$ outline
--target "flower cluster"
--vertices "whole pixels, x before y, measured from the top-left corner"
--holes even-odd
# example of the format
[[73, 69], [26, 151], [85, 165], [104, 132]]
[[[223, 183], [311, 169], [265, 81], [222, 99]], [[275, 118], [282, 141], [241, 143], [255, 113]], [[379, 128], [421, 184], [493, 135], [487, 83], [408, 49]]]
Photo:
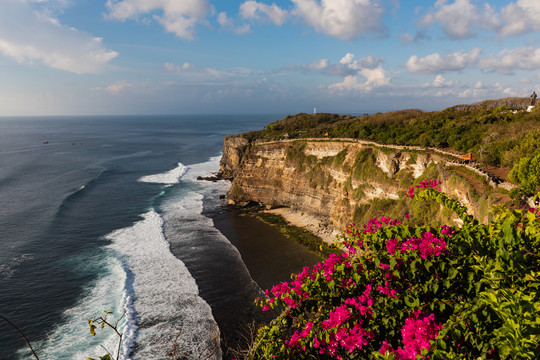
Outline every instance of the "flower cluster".
[[441, 188], [438, 186], [442, 184], [442, 181], [430, 180], [426, 180], [421, 182], [413, 187], [409, 188], [407, 196], [413, 199], [415, 192], [416, 189], [420, 189], [420, 191], [430, 188], [434, 188], [438, 191], [441, 191]]
[[401, 329], [402, 340], [403, 344], [403, 348], [394, 349], [389, 345], [387, 341], [383, 341], [383, 344], [380, 350], [380, 353], [384, 354], [388, 352], [396, 354], [396, 360], [417, 360], [417, 355], [421, 355], [423, 349], [429, 350], [431, 346], [429, 342], [438, 336], [438, 332], [442, 329], [442, 324], [435, 322], [435, 314], [427, 314], [416, 309], [412, 317], [406, 319], [404, 325]]
[[[430, 232], [423, 232], [421, 238], [416, 238], [412, 237], [401, 243], [395, 238], [389, 239], [386, 244], [387, 251], [392, 255], [399, 251], [405, 253], [410, 250], [417, 251], [422, 259], [430, 258], [448, 252], [447, 245], [445, 241], [441, 238], [438, 238]], [[444, 227], [443, 230], [446, 234], [452, 234], [452, 230], [448, 227]]]
[[[533, 332], [523, 333], [536, 328], [537, 316], [525, 308], [532, 300], [540, 308], [540, 300], [525, 292], [512, 292], [517, 283], [521, 290], [532, 284], [540, 287], [540, 280], [536, 280], [537, 268], [532, 265], [540, 251], [540, 240], [529, 235], [540, 233], [540, 219], [535, 216], [538, 210], [529, 212], [516, 210], [501, 211], [489, 225], [482, 225], [474, 218], [464, 215], [460, 217], [464, 222], [462, 227], [443, 226], [439, 228], [401, 225], [401, 221], [383, 217], [370, 220], [365, 226], [349, 225], [343, 236], [344, 252], [330, 255], [326, 260], [310, 268], [306, 267], [289, 281], [276, 285], [265, 292], [267, 298], [262, 300], [263, 310], [279, 307], [282, 313], [267, 326], [262, 327], [248, 359], [280, 360], [317, 358], [332, 359], [371, 358], [413, 359], [476, 358], [540, 358], [540, 348]], [[521, 314], [530, 313], [527, 327], [504, 327], [504, 319], [516, 317], [509, 307], [500, 306], [500, 301], [514, 301]], [[467, 210], [456, 201], [434, 191], [427, 191], [422, 194], [459, 214]], [[412, 189], [435, 188], [440, 182], [427, 181]], [[508, 231], [509, 226], [528, 224], [530, 231]], [[522, 339], [514, 345], [506, 345], [518, 338]], [[515, 272], [524, 275], [507, 277]]]

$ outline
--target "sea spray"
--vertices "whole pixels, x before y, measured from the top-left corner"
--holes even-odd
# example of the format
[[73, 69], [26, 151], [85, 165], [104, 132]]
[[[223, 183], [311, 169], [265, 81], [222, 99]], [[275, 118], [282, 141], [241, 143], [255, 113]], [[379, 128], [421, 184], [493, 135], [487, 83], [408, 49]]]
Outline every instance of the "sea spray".
[[172, 255], [162, 229], [164, 220], [153, 210], [143, 215], [143, 219], [130, 227], [115, 231], [107, 236], [112, 242], [109, 248], [116, 252], [133, 274], [134, 305], [137, 312], [139, 330], [137, 334], [137, 346], [132, 359], [142, 359], [164, 357], [171, 351], [175, 340], [182, 354], [188, 354], [195, 359], [201, 356], [200, 352], [207, 348], [217, 348], [216, 359], [220, 357], [219, 338], [215, 336], [217, 327], [208, 304], [198, 296], [198, 286], [183, 263]]
[[177, 167], [167, 172], [161, 174], [149, 175], [139, 178], [139, 181], [142, 182], [154, 183], [170, 185], [177, 183], [182, 176], [187, 172], [188, 168], [184, 165], [179, 162]]
[[87, 320], [104, 315], [103, 310], [114, 312], [109, 316], [109, 320], [123, 317], [119, 324], [120, 331], [124, 333], [124, 339], [120, 359], [127, 359], [130, 352], [135, 332], [135, 316], [132, 301], [132, 296], [125, 287], [128, 277], [122, 263], [116, 257], [111, 257], [106, 254], [101, 254], [95, 256], [71, 260], [80, 262], [79, 270], [84, 271], [85, 267], [91, 265], [101, 269], [99, 277], [85, 288], [84, 295], [73, 308], [67, 309], [58, 321], [58, 325], [54, 328], [43, 332], [47, 333], [46, 339], [36, 344], [36, 350], [42, 359], [81, 359], [89, 357], [103, 356], [105, 352], [104, 347], [115, 353], [118, 345], [118, 337], [111, 331], [99, 331], [94, 338], [90, 334]]

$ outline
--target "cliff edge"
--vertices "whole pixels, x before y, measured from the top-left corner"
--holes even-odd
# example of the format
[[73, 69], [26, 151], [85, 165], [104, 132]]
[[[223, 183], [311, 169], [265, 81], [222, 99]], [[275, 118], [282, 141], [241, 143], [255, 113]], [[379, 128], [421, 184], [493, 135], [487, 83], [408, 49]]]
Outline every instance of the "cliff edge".
[[435, 208], [433, 204], [424, 206], [418, 202], [412, 202], [405, 195], [409, 187], [422, 180], [441, 180], [443, 190], [470, 208], [471, 213], [486, 223], [489, 217], [488, 210], [492, 204], [509, 201], [506, 190], [491, 187], [473, 172], [452, 162], [451, 157], [436, 152], [407, 147], [375, 145], [352, 139], [307, 139], [272, 141], [251, 141], [241, 136], [229, 136], [225, 139], [219, 175], [232, 180], [232, 186], [227, 196], [230, 204], [243, 205], [254, 202], [269, 208], [285, 207], [289, 210], [313, 219], [315, 233], [334, 236], [352, 222], [365, 223], [372, 217], [388, 216], [402, 220], [409, 213], [412, 222], [435, 224], [459, 221], [455, 215]]

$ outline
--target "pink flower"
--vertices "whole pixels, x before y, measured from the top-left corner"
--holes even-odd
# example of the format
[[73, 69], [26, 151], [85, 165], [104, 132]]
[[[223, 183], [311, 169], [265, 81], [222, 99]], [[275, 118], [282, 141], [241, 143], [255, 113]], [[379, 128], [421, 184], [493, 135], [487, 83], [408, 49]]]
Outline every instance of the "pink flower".
[[395, 352], [395, 350], [390, 346], [386, 340], [384, 340], [380, 350], [378, 351], [382, 354], [385, 354], [387, 351], [391, 353]]
[[387, 241], [386, 246], [387, 251], [393, 256], [398, 249], [399, 242], [398, 241], [396, 238], [394, 238]]
[[437, 238], [430, 232], [424, 232], [421, 239], [415, 238], [409, 238], [406, 242], [402, 243], [401, 248], [401, 252], [405, 252], [409, 250], [417, 250], [420, 254], [421, 258], [425, 259], [428, 257], [438, 256], [442, 253], [448, 252], [446, 243], [444, 240]]
[[442, 328], [442, 324], [435, 322], [435, 314], [427, 314], [418, 310], [414, 312], [413, 316], [405, 320], [405, 323], [401, 330], [403, 342], [403, 349], [397, 349], [397, 359], [416, 359], [416, 356], [421, 353], [423, 349], [430, 349], [430, 340], [435, 339]]
[[415, 189], [420, 189], [420, 191], [429, 187], [433, 188], [437, 188], [436, 191], [441, 191], [441, 189], [436, 187], [441, 184], [442, 184], [442, 181], [430, 180], [428, 181], [423, 181], [413, 187], [409, 188], [407, 196], [411, 198], [413, 198], [414, 197]]
[[337, 307], [334, 311], [330, 311], [328, 319], [322, 322], [323, 329], [335, 328], [343, 324], [351, 315], [350, 311], [344, 304]]

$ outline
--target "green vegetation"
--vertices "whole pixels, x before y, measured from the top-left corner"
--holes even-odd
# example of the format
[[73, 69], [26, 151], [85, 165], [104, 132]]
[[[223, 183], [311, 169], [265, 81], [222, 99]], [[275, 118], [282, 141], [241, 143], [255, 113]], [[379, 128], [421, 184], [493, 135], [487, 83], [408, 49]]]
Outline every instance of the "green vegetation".
[[[528, 99], [508, 98], [499, 100], [491, 100], [476, 104], [455, 106], [442, 111], [426, 112], [419, 110], [405, 110], [361, 116], [348, 116], [333, 114], [319, 114], [311, 115], [303, 113], [285, 118], [268, 125], [264, 130], [251, 132], [241, 135], [250, 141], [259, 140], [278, 140], [286, 138], [296, 139], [307, 138], [348, 138], [368, 140], [383, 144], [445, 148], [449, 147], [464, 153], [473, 152], [481, 163], [495, 166], [512, 168], [519, 165], [519, 169], [515, 170], [512, 180], [521, 183], [526, 175], [529, 180], [522, 190], [531, 195], [540, 184], [540, 178], [531, 167], [535, 167], [540, 158], [535, 159], [540, 153], [540, 110], [536, 109], [529, 113], [523, 110]], [[529, 159], [521, 161], [525, 156]]]
[[322, 257], [325, 257], [337, 251], [335, 246], [331, 246], [322, 241], [321, 239], [309, 231], [305, 229], [293, 226], [287, 223], [284, 218], [279, 215], [262, 212], [255, 212], [253, 215], [264, 222], [273, 226], [279, 230], [285, 236], [297, 242], [318, 255]]
[[440, 182], [424, 181], [408, 192], [414, 199], [430, 201], [451, 211], [463, 221], [463, 227], [444, 226], [435, 228], [424, 225], [412, 225], [406, 217], [401, 222], [387, 217], [372, 219], [363, 227], [349, 226], [343, 236], [343, 245], [348, 251], [341, 255], [332, 254], [323, 262], [292, 276], [291, 281], [273, 286], [259, 302], [263, 311], [278, 309], [281, 314], [269, 324], [260, 328], [245, 359], [426, 359], [540, 359], [540, 321], [537, 315], [540, 309], [540, 209], [510, 210], [500, 207], [493, 208], [494, 219], [484, 226], [468, 213], [466, 208], [435, 189]]

